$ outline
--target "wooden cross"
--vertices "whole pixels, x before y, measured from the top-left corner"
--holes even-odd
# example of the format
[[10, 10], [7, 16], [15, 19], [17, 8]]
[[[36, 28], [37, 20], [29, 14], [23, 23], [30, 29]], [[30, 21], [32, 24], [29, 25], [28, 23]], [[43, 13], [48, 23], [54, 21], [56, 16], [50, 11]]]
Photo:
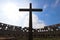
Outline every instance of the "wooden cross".
[[19, 9], [19, 11], [29, 11], [29, 40], [33, 40], [33, 36], [32, 33], [33, 35], [32, 30], [32, 11], [35, 11], [33, 12], [38, 11], [39, 12], [43, 10], [41, 9], [35, 9], [37, 8], [33, 9], [32, 7], [32, 3], [30, 3], [30, 8], [28, 9]]

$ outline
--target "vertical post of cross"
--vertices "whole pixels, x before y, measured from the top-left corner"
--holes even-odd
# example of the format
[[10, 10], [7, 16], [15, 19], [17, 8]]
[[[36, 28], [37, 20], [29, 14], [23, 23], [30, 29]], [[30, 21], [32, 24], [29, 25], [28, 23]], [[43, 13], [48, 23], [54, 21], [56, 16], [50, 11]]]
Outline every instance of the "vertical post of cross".
[[29, 40], [33, 40], [32, 29], [32, 4], [30, 2], [30, 6], [29, 17]]

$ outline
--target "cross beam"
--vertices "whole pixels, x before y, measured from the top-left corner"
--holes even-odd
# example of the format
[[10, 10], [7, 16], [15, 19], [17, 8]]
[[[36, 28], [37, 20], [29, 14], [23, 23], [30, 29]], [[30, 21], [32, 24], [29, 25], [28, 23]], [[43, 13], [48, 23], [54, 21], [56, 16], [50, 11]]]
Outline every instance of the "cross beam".
[[[42, 11], [42, 9], [33, 9], [30, 11], [34, 11], [34, 12], [38, 11]], [[29, 9], [21, 9], [18, 11], [29, 11], [31, 10]]]
[[40, 12], [43, 10], [41, 9], [35, 9], [37, 8], [33, 9], [32, 7], [32, 3], [30, 3], [30, 8], [28, 9], [19, 9], [19, 11], [29, 11], [29, 40], [33, 40], [33, 36], [32, 27], [32, 11], [37, 12], [35, 11]]

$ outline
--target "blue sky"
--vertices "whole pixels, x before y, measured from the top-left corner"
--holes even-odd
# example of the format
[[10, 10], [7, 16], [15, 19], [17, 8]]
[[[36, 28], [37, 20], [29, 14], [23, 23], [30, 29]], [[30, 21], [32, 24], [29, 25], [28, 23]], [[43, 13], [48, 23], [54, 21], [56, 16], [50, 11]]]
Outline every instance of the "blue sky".
[[38, 0], [34, 1], [34, 0], [32, 1], [37, 4], [37, 8], [42, 8], [43, 10], [43, 12], [41, 13], [36, 13], [37, 16], [38, 14], [39, 19], [44, 21], [46, 24], [47, 25], [51, 25], [60, 23], [60, 16], [59, 18], [60, 14], [60, 0]]
[[0, 22], [8, 24], [20, 26], [24, 27], [28, 27], [29, 23], [28, 25], [29, 21], [29, 12], [21, 12], [20, 13], [19, 8], [29, 8], [29, 3], [32, 3], [33, 8], [42, 8], [44, 10], [41, 12], [33, 12], [32, 16], [33, 14], [33, 28], [42, 28], [47, 25], [51, 25], [60, 23], [60, 16], [59, 18], [60, 14], [60, 0], [0, 0]]

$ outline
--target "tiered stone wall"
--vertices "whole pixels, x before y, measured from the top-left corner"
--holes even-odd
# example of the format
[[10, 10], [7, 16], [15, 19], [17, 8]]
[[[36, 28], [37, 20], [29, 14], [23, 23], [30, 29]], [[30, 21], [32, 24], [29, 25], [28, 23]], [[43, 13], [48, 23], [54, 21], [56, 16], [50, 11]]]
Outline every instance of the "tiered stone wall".
[[[1, 23], [0, 24], [0, 36], [11, 36], [23, 38], [24, 37], [28, 37], [29, 33], [29, 27], [25, 27], [23, 28], [20, 26], [21, 27], [12, 25]], [[45, 26], [44, 28], [38, 29], [32, 29], [33, 35], [33, 37], [60, 37], [60, 24], [54, 24], [56, 25]]]

